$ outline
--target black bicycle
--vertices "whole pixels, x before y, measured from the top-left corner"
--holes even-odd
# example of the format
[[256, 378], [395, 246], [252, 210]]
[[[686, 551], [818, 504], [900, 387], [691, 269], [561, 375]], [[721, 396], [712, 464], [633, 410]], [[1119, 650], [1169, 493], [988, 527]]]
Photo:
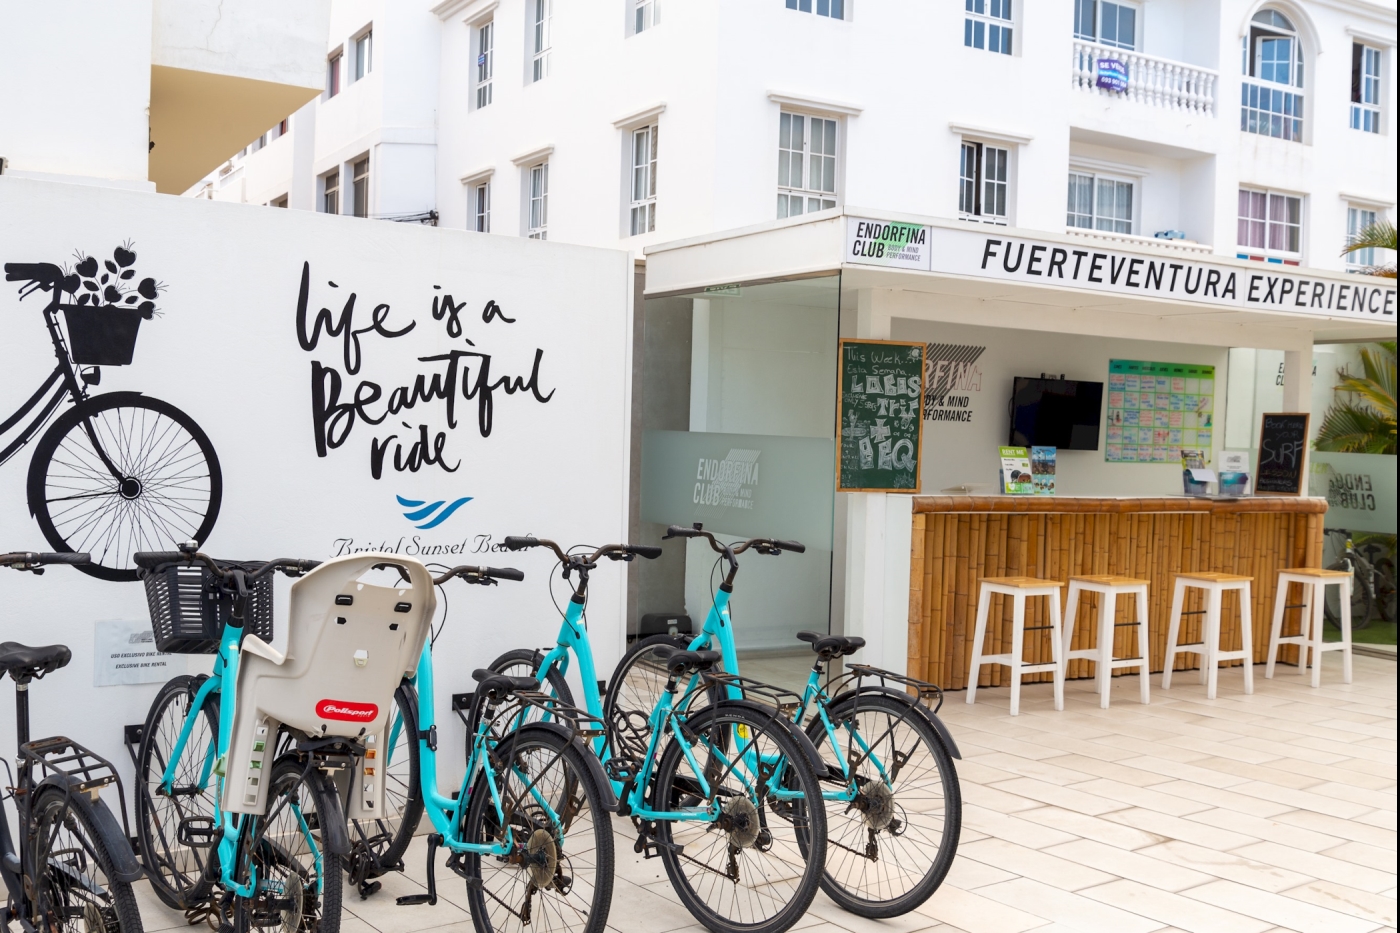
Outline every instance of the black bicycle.
[[[1324, 527], [1324, 534], [1339, 536], [1342, 540], [1342, 554], [1327, 569], [1348, 572], [1353, 576], [1351, 594], [1351, 623], [1354, 630], [1365, 629], [1376, 617], [1385, 622], [1393, 622], [1396, 618], [1396, 585], [1394, 562], [1384, 554], [1380, 545], [1373, 542], [1360, 546], [1355, 546], [1350, 530]], [[1324, 617], [1332, 628], [1341, 630], [1340, 597], [1335, 589], [1329, 587], [1324, 602]]]
[[[0, 436], [31, 415], [35, 415], [0, 452], [0, 465], [8, 461], [43, 429], [66, 399], [71, 403], [39, 438], [28, 471], [27, 494], [29, 508], [47, 542], [58, 551], [91, 553], [92, 561], [78, 568], [93, 576], [112, 581], [136, 581], [138, 572], [131, 556], [138, 551], [173, 551], [180, 541], [207, 540], [219, 513], [222, 491], [221, 467], [210, 440], [194, 419], [167, 402], [130, 391], [89, 395], [89, 387], [101, 384], [101, 367], [130, 364], [140, 324], [155, 306], [122, 283], [136, 254], [118, 248], [106, 274], [90, 257], [79, 263], [80, 273], [89, 262], [95, 272], [91, 279], [49, 263], [6, 263], [6, 281], [21, 282], [20, 300], [37, 291], [52, 293], [43, 313], [58, 365], [28, 400], [0, 424]], [[58, 320], [62, 311], [67, 337]]]
[[[60, 736], [30, 740], [29, 685], [70, 663], [71, 651], [64, 645], [33, 647], [9, 641], [0, 643], [0, 678], [7, 673], [15, 683], [18, 745], [17, 774], [10, 774], [8, 799], [13, 800], [17, 816], [18, 840], [12, 840], [5, 806], [0, 802], [0, 875], [8, 892], [8, 902], [0, 913], [0, 930], [15, 921], [24, 933], [142, 933], [142, 924], [131, 884], [142, 876], [124, 827], [125, 802], [117, 772], [108, 761], [69, 738]], [[89, 559], [87, 554], [47, 554], [21, 552], [0, 554], [0, 566], [41, 574], [48, 563], [80, 566]], [[102, 787], [117, 785], [124, 822], [119, 824], [100, 796]]]

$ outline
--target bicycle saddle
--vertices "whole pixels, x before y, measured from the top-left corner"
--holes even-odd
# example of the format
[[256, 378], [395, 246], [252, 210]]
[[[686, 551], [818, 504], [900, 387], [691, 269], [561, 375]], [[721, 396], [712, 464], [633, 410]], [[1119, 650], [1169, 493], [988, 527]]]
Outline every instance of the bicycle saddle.
[[797, 637], [800, 641], [810, 643], [821, 659], [825, 661], [830, 661], [838, 657], [850, 655], [865, 645], [865, 640], [859, 637], [826, 635], [809, 631], [797, 632]]
[[14, 642], [0, 642], [0, 675], [8, 673], [17, 684], [24, 684], [66, 666], [71, 661], [71, 651], [66, 645], [56, 645], [33, 647]]
[[479, 683], [478, 692], [498, 701], [516, 692], [534, 692], [539, 690], [540, 683], [537, 679], [529, 677], [516, 677], [499, 674], [486, 669], [476, 669], [471, 676]]
[[668, 672], [675, 676], [680, 676], [692, 671], [705, 671], [710, 669], [722, 659], [719, 651], [705, 650], [692, 651], [686, 650], [673, 650], [668, 654], [663, 654], [660, 649], [666, 646], [659, 646], [656, 652], [664, 658]]

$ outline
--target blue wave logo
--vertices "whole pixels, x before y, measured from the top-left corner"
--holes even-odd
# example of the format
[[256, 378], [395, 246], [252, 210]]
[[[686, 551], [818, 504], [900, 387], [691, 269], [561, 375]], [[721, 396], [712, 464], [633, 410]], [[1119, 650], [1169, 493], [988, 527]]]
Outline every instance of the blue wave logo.
[[460, 507], [470, 501], [474, 497], [463, 497], [449, 502], [442, 500], [431, 502], [407, 499], [401, 496], [396, 496], [399, 505], [405, 509], [404, 517], [421, 529], [432, 529], [443, 523]]

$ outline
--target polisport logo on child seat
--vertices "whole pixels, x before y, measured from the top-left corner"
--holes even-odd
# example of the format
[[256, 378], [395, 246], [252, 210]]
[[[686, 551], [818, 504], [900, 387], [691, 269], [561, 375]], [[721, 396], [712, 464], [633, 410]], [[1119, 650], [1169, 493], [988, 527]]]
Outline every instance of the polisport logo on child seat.
[[378, 716], [377, 704], [327, 699], [321, 699], [316, 705], [316, 714], [324, 719], [353, 722], [369, 722]]

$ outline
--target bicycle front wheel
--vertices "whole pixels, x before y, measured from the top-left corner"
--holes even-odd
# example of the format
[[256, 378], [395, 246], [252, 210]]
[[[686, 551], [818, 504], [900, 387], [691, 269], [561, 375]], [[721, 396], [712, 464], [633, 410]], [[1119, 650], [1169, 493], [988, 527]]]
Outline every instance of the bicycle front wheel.
[[[829, 764], [823, 781], [828, 825], [828, 850], [821, 888], [844, 909], [864, 917], [884, 918], [902, 915], [922, 904], [934, 893], [950, 869], [959, 840], [961, 820], [960, 790], [952, 759], [924, 712], [892, 697], [865, 695], [851, 698], [827, 709], [835, 732], [829, 734], [819, 716], [808, 725], [807, 733]], [[845, 766], [832, 747], [833, 739], [840, 750]]]
[[510, 844], [511, 850], [503, 855], [466, 854], [467, 896], [475, 928], [480, 933], [601, 933], [605, 928], [611, 903], [614, 869], [612, 826], [599, 789], [584, 757], [589, 754], [577, 742], [569, 741], [545, 726], [526, 726], [500, 740], [497, 751], [512, 750], [508, 765], [492, 772], [499, 794], [500, 812], [484, 771], [475, 782], [465, 822], [464, 840], [475, 845]]
[[657, 766], [651, 806], [659, 810], [683, 807], [708, 811], [708, 818], [656, 823], [656, 845], [674, 889], [695, 918], [715, 933], [782, 933], [799, 920], [810, 906], [820, 881], [827, 846], [826, 809], [808, 802], [820, 800], [821, 787], [791, 723], [743, 707], [725, 703], [686, 718], [686, 730], [699, 741], [689, 750], [701, 767], [699, 774], [684, 756], [683, 737], [672, 736]]
[[[199, 710], [192, 707], [204, 677], [177, 676], [162, 688], [149, 711], [138, 752], [136, 810], [139, 853], [154, 892], [163, 903], [177, 910], [191, 909], [207, 899], [213, 884], [205, 869], [213, 851], [217, 783], [213, 772], [217, 756], [218, 712], [217, 694], [209, 694]], [[174, 758], [179, 735], [190, 717], [195, 720], [174, 770], [174, 779], [169, 790], [164, 787], [164, 776], [170, 761]]]
[[234, 899], [234, 930], [244, 933], [254, 928], [278, 930], [282, 933], [339, 933], [342, 908], [342, 866], [340, 857], [327, 849], [321, 829], [323, 821], [344, 819], [333, 783], [321, 772], [303, 762], [296, 753], [281, 756], [272, 767], [266, 815], [242, 817], [235, 879], [245, 885], [255, 873], [257, 884], [253, 897]]
[[103, 839], [84, 808], [71, 805], [68, 793], [50, 784], [40, 789], [32, 811], [33, 847], [31, 865], [35, 867], [34, 925], [41, 930], [70, 933], [142, 933], [142, 923], [131, 884], [113, 878], [111, 857]]
[[168, 403], [132, 392], [101, 395], [82, 401], [59, 417], [40, 439], [30, 465], [27, 487], [28, 504], [44, 536], [57, 552], [90, 552], [92, 560], [78, 569], [104, 580], [129, 581], [138, 579], [132, 556], [136, 551], [172, 551], [181, 541], [205, 541], [218, 518], [223, 483], [218, 458], [205, 432], [188, 415]]

